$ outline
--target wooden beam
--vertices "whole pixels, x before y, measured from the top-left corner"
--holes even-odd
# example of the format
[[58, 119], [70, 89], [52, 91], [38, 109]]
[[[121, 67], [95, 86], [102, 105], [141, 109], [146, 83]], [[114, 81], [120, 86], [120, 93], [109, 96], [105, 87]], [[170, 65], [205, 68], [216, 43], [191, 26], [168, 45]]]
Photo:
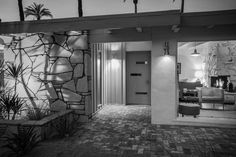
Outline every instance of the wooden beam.
[[102, 16], [95, 16], [85, 17], [73, 18], [57, 19], [45, 20], [35, 21], [13, 22], [6, 22], [0, 23], [0, 34], [17, 33], [22, 33], [45, 32], [56, 32], [60, 31], [81, 30], [89, 30], [100, 29], [113, 28], [144, 27], [161, 26], [178, 25], [180, 22], [180, 10], [171, 10], [173, 11], [150, 12], [146, 13], [130, 14], [110, 15]]

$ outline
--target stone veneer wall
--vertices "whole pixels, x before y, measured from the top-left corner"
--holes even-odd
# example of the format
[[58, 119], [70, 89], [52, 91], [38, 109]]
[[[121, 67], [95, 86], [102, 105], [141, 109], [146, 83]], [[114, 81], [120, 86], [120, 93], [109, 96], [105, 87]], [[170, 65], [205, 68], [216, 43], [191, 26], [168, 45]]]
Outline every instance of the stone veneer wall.
[[[15, 35], [9, 35], [9, 37], [13, 37], [8, 49], [4, 53], [4, 58], [6, 62], [12, 62], [18, 64], [22, 63], [24, 71], [24, 81], [27, 87], [26, 89], [20, 80], [17, 86], [18, 95], [22, 97], [27, 97], [29, 96], [42, 103], [49, 103], [52, 109], [57, 110], [75, 109], [78, 114], [89, 116], [92, 114], [91, 107], [92, 109], [91, 98], [91, 53], [88, 41], [88, 36], [87, 32], [81, 32], [69, 31], [71, 32], [49, 33], [19, 34]], [[8, 82], [7, 88], [13, 88], [11, 79], [7, 78], [5, 82]]]
[[235, 88], [236, 86], [236, 41], [220, 41], [216, 42], [213, 42], [209, 44], [209, 50], [207, 62], [206, 62], [209, 67], [211, 70], [209, 73], [211, 75], [230, 75], [230, 79], [234, 85]]

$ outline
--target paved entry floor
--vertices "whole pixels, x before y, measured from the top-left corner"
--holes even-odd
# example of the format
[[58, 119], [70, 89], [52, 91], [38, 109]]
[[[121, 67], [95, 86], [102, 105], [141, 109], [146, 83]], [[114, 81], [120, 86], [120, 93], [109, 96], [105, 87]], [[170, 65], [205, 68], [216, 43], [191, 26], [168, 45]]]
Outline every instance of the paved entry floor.
[[207, 127], [173, 126], [167, 126], [151, 125], [150, 106], [131, 106], [111, 105], [109, 106], [105, 106], [96, 116], [91, 122], [78, 126], [78, 131], [71, 137], [58, 140], [53, 140], [42, 142], [41, 146], [35, 149], [29, 156], [40, 157], [142, 157], [177, 156], [181, 157], [186, 156], [217, 156], [221, 157], [226, 156], [236, 156], [236, 129]]

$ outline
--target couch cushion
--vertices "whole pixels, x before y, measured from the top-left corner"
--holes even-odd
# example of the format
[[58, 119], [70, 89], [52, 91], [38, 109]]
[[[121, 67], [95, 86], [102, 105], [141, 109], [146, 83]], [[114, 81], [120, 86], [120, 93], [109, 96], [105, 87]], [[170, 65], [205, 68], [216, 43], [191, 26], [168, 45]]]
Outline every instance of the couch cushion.
[[214, 96], [219, 97], [223, 97], [223, 94], [222, 89], [216, 88], [203, 88], [201, 89], [202, 91], [202, 96], [209, 96], [216, 97]]
[[202, 96], [202, 100], [205, 101], [219, 101], [223, 100], [223, 98], [218, 96]]

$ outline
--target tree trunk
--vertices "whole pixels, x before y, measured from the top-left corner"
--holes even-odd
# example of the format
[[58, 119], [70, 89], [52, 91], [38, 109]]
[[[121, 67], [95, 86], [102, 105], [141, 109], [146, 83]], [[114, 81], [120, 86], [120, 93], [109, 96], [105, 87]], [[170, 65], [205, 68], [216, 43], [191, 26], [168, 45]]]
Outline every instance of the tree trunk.
[[78, 0], [78, 9], [79, 17], [82, 17], [83, 15], [82, 1], [83, 0]]
[[20, 18], [20, 21], [24, 21], [24, 12], [23, 7], [22, 0], [18, 0], [18, 6]]
[[133, 1], [135, 8], [135, 14], [137, 14], [137, 8], [138, 0], [133, 0]]
[[181, 13], [184, 13], [184, 0], [181, 0]]

